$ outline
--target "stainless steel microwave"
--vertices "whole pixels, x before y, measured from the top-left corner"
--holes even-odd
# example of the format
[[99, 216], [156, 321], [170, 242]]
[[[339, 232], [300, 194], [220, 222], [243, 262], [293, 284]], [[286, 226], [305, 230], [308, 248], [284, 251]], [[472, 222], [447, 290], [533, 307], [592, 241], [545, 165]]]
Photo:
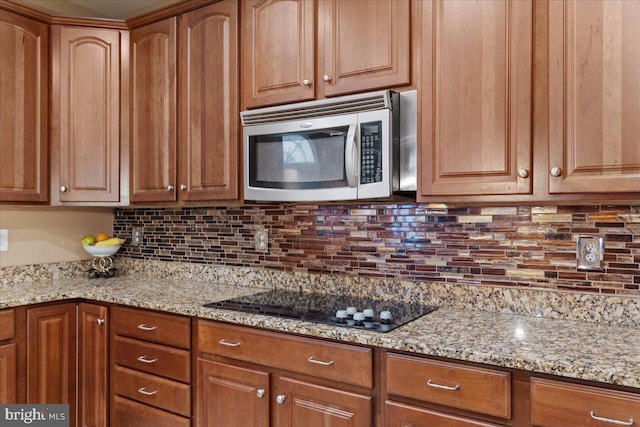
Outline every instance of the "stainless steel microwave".
[[[241, 113], [243, 128], [243, 143], [244, 199], [251, 201], [322, 201], [351, 200], [388, 197], [398, 190], [415, 190], [415, 144], [413, 144], [413, 155], [400, 152], [400, 95], [394, 91], [383, 91], [246, 111]], [[409, 182], [403, 189], [400, 177], [412, 177], [414, 189]], [[410, 157], [414, 166], [405, 163]]]

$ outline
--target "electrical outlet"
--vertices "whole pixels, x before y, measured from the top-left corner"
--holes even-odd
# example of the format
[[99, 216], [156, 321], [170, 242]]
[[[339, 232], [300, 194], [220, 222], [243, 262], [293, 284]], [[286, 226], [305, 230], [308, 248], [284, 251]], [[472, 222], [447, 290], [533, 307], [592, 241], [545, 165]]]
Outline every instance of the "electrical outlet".
[[267, 252], [268, 250], [268, 230], [258, 230], [255, 235], [255, 250], [259, 252]]
[[132, 230], [131, 246], [138, 246], [141, 244], [143, 233], [143, 227], [134, 227]]
[[576, 243], [577, 255], [577, 266], [578, 270], [604, 271], [604, 246], [605, 240], [604, 236], [579, 236]]
[[0, 232], [0, 251], [8, 251], [8, 229], [1, 229]]

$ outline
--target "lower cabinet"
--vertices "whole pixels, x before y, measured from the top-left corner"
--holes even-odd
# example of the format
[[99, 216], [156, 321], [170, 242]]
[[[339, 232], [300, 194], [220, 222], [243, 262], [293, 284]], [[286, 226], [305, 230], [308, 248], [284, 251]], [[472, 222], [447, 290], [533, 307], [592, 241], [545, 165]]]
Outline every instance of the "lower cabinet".
[[373, 380], [372, 350], [367, 348], [275, 333], [199, 320], [197, 324], [198, 349], [197, 376], [197, 426], [276, 427], [316, 426], [329, 427], [338, 426], [371, 427], [373, 418], [372, 392]]
[[17, 345], [15, 341], [16, 336], [15, 325], [15, 309], [7, 309], [5, 310], [0, 310], [0, 404], [9, 404], [16, 403], [17, 393]]
[[456, 427], [492, 427], [496, 424], [491, 424], [433, 410], [426, 409], [411, 405], [394, 402], [389, 400], [385, 402], [385, 427], [416, 427], [421, 426]]

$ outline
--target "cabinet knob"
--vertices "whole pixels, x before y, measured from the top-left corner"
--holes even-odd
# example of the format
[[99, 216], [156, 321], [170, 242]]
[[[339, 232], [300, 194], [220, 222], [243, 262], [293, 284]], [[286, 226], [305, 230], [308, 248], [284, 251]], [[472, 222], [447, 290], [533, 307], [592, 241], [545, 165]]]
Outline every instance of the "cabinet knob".
[[256, 392], [256, 396], [259, 398], [263, 398], [265, 395], [265, 390], [263, 389], [257, 389]]
[[276, 403], [279, 404], [283, 404], [285, 401], [285, 395], [277, 395], [276, 399]]
[[550, 171], [550, 174], [555, 177], [559, 177], [562, 173], [562, 169], [559, 167], [552, 167]]
[[172, 185], [167, 185], [166, 188], [167, 191], [172, 191], [174, 190], [174, 186]]
[[324, 82], [328, 82], [332, 79], [331, 78], [328, 74], [324, 74], [323, 76], [323, 80]]
[[100, 318], [96, 320], [96, 324], [99, 326], [103, 325], [104, 323], [104, 319], [100, 319]]
[[529, 176], [529, 170], [525, 169], [519, 169], [518, 172], [518, 176], [521, 178], [528, 178]]
[[184, 184], [180, 184], [180, 186], [179, 187], [181, 191], [183, 191], [187, 189], [187, 186]]
[[64, 193], [68, 192], [68, 188], [65, 186], [61, 186], [60, 188], [60, 192], [63, 192]]
[[302, 83], [304, 86], [308, 86], [307, 87], [311, 85], [311, 81], [308, 79], [304, 79]]

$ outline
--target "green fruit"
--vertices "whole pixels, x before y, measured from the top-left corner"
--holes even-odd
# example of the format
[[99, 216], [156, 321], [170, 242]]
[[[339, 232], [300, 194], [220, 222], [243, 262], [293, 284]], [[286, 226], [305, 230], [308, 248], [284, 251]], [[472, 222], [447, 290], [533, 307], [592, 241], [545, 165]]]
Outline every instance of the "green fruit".
[[90, 246], [95, 244], [96, 242], [96, 238], [92, 235], [85, 235], [81, 240], [81, 244], [84, 246]]

